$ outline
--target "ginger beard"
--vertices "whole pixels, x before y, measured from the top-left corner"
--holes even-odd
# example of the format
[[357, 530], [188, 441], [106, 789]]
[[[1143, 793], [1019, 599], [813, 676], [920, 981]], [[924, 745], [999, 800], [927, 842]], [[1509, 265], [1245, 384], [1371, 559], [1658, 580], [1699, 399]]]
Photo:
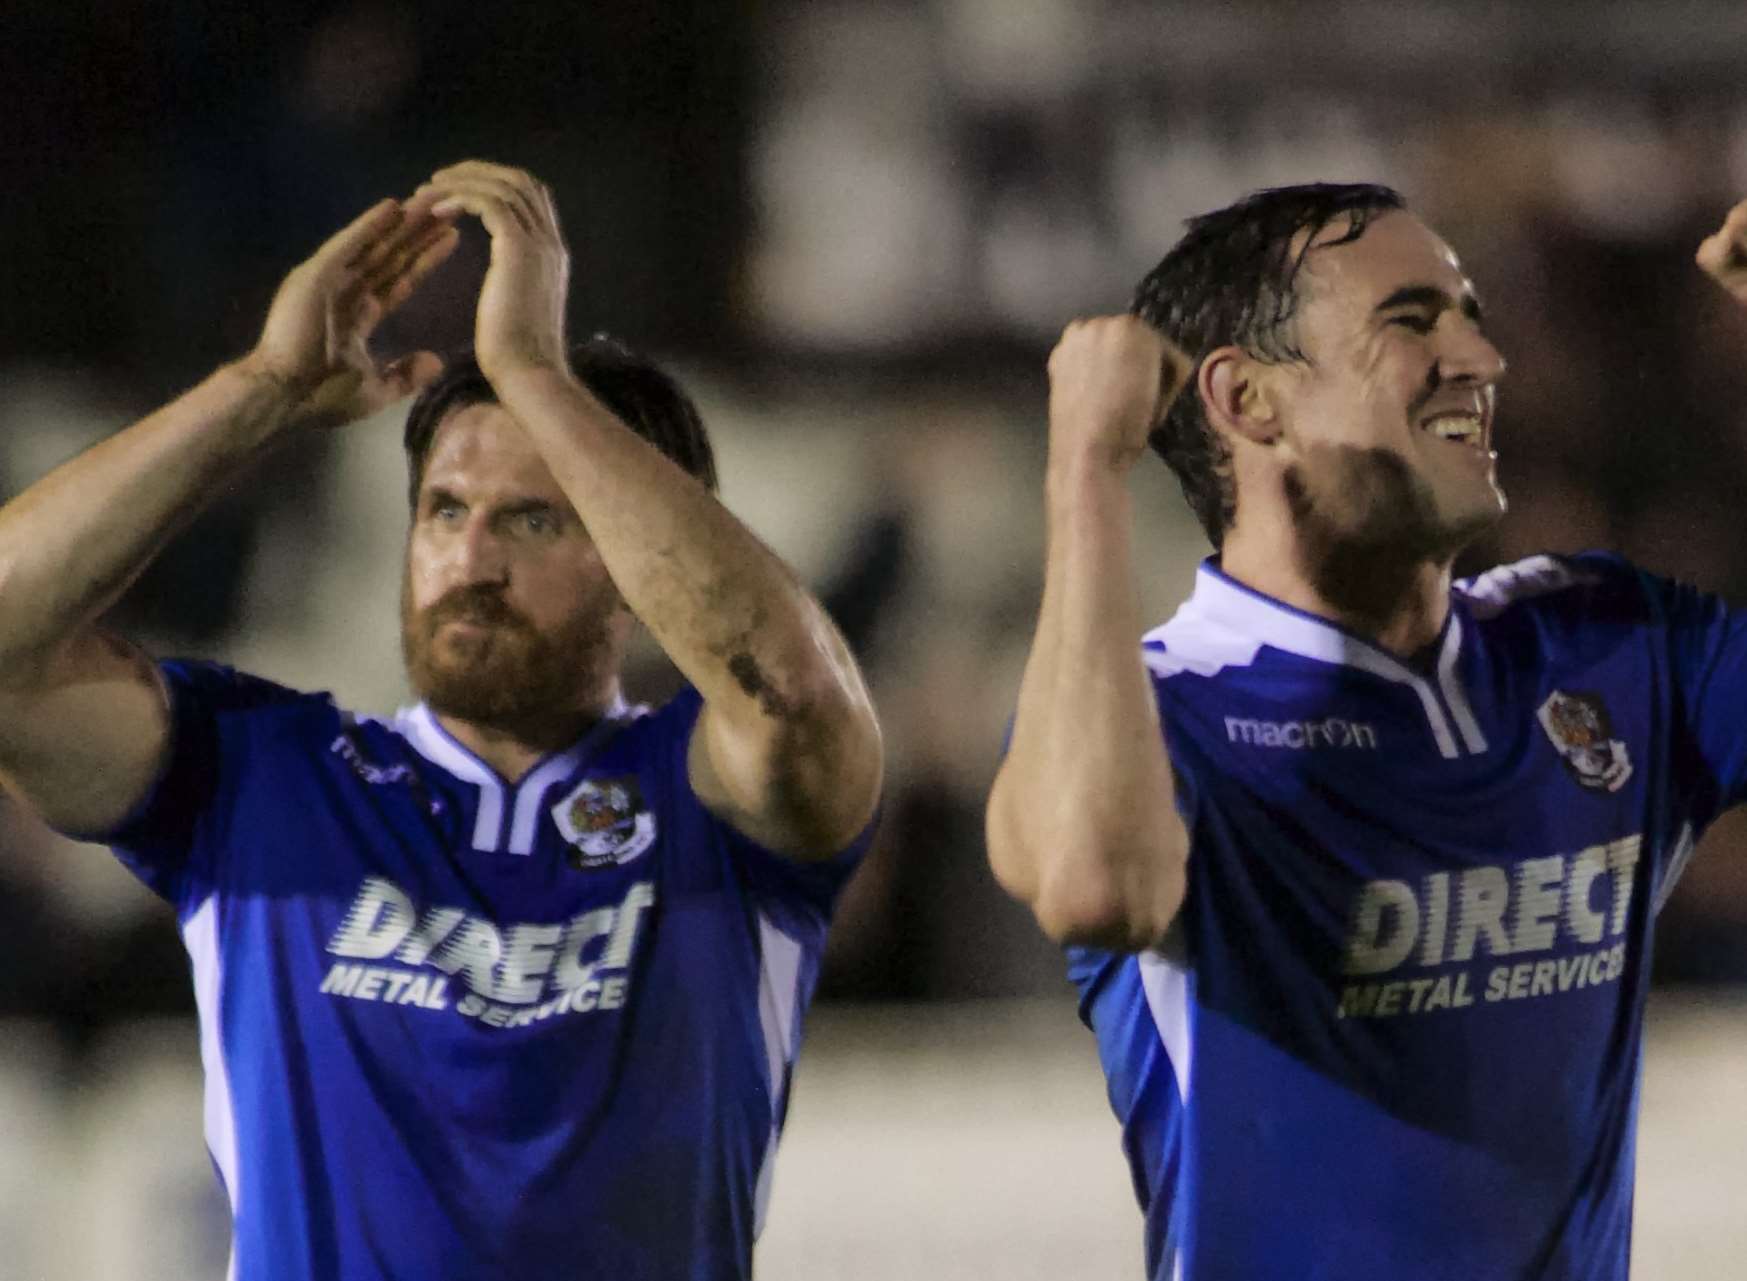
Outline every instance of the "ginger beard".
[[601, 671], [614, 657], [607, 612], [592, 603], [575, 609], [551, 633], [544, 633], [504, 600], [498, 587], [479, 584], [455, 588], [421, 612], [413, 605], [410, 580], [404, 576], [400, 603], [403, 658], [412, 688], [436, 712], [483, 725], [507, 725], [550, 718], [557, 712], [575, 708], [587, 692], [597, 687]]

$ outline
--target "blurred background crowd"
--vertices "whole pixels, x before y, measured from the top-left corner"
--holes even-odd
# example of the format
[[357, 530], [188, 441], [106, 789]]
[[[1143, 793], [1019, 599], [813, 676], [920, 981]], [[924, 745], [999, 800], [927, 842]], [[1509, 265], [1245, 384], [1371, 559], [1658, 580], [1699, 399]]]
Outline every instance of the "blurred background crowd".
[[[840, 913], [823, 988], [826, 1002], [1065, 996], [1060, 958], [994, 886], [982, 858], [981, 809], [1015, 693], [1039, 593], [1046, 353], [1069, 317], [1117, 309], [1191, 216], [1263, 185], [1326, 178], [1388, 181], [1457, 247], [1510, 362], [1497, 435], [1511, 514], [1465, 569], [1537, 551], [1611, 547], [1650, 567], [1747, 600], [1747, 318], [1690, 265], [1693, 248], [1747, 189], [1747, 9], [1726, 0], [1301, 0], [622, 0], [606, 3], [345, 0], [231, 7], [188, 0], [7, 0], [0, 52], [6, 197], [0, 201], [0, 498], [247, 349], [274, 285], [290, 265], [378, 196], [406, 193], [439, 164], [474, 155], [529, 167], [554, 188], [573, 252], [573, 330], [608, 330], [673, 365], [700, 401], [722, 457], [725, 500], [820, 591], [864, 661], [886, 724], [892, 767], [883, 836]], [[158, 653], [209, 656], [379, 712], [404, 700], [395, 623], [405, 494], [393, 416], [290, 447], [216, 501], [126, 599], [116, 621]], [[97, 1071], [91, 1050], [141, 1016], [191, 1013], [186, 964], [169, 915], [99, 851], [70, 849], [0, 800], [0, 1037], [26, 1029], [63, 1072]], [[1668, 984], [1747, 983], [1747, 824], [1715, 828], [1661, 920], [1657, 973]], [[1207, 548], [1162, 464], [1140, 471], [1145, 611], [1163, 621]], [[478, 235], [381, 336], [387, 351], [464, 344], [485, 244]], [[673, 677], [646, 653], [631, 692], [659, 698]]]

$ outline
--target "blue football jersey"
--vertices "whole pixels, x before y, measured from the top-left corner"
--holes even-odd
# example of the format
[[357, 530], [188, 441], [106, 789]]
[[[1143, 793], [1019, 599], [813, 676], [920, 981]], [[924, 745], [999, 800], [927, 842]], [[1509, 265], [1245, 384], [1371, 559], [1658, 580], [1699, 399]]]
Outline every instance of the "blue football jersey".
[[868, 837], [827, 863], [800, 865], [757, 846], [708, 813], [688, 786], [687, 745], [702, 699], [689, 688], [654, 714], [623, 708], [511, 786], [459, 744], [423, 705], [383, 721], [343, 713], [326, 696], [297, 693], [219, 666], [165, 663], [174, 723], [171, 763], [139, 810], [108, 838], [126, 864], [175, 906], [192, 966], [200, 1023], [207, 1142], [234, 1215], [231, 1278], [246, 1281], [460, 1279], [712, 1281], [748, 1277], [805, 1009], [815, 985], [829, 914]]
[[1139, 956], [1069, 949], [1083, 1017], [1095, 1032], [1145, 1221], [1146, 1273], [1155, 1280], [1608, 1281], [1628, 1275], [1637, 1092], [1654, 918], [1707, 822], [1742, 796], [1747, 769], [1747, 616], [1605, 555], [1534, 558], [1455, 585], [1445, 630], [1424, 655], [1405, 663], [1351, 633], [1247, 589], [1207, 562], [1181, 611], [1142, 642], [1191, 843], [1186, 901], [1165, 943]]

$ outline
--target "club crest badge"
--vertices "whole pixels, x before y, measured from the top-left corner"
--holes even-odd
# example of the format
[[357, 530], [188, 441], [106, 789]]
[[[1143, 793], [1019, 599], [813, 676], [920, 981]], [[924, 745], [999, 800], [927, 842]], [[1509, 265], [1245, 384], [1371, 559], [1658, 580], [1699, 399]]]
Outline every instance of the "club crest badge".
[[593, 869], [624, 864], [647, 850], [656, 836], [655, 817], [644, 805], [636, 779], [630, 776], [606, 779], [586, 779], [557, 803], [552, 812], [560, 832], [571, 845], [571, 862], [580, 869]]
[[1567, 693], [1555, 690], [1536, 713], [1540, 723], [1569, 771], [1579, 784], [1588, 789], [1616, 792], [1631, 778], [1633, 768], [1624, 742], [1613, 737], [1610, 719], [1601, 698], [1591, 693]]

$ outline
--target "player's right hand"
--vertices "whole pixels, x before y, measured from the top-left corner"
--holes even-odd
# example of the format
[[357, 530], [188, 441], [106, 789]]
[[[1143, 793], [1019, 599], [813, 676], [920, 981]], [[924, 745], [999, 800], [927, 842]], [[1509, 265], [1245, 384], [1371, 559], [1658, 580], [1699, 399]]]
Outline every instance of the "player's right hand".
[[388, 198], [371, 207], [290, 272], [274, 296], [257, 345], [240, 364], [246, 372], [273, 380], [291, 399], [290, 416], [309, 425], [331, 426], [364, 417], [416, 391], [442, 371], [441, 360], [432, 353], [420, 351], [383, 366], [369, 353], [368, 340], [379, 322], [409, 298], [421, 281], [452, 252], [459, 238], [452, 218], [433, 215], [430, 197], [402, 202]]
[[1085, 318], [1070, 323], [1049, 358], [1050, 394], [1049, 411], [1051, 455], [1057, 458], [1080, 456], [1126, 470], [1144, 454], [1149, 436], [1189, 377], [1192, 365], [1188, 358], [1156, 329], [1132, 314]]

